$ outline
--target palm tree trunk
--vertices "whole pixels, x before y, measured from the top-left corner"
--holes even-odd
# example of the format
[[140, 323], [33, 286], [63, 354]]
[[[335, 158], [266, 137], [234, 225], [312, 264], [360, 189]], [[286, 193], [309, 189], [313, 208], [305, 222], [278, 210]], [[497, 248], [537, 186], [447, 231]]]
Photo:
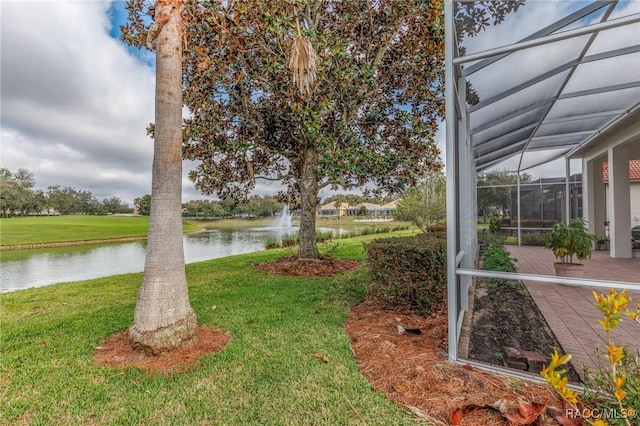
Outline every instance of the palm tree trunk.
[[317, 164], [318, 156], [314, 147], [310, 148], [306, 148], [303, 154], [300, 184], [301, 206], [301, 212], [299, 238], [300, 242], [299, 251], [299, 259], [319, 259], [319, 253], [317, 249], [316, 238], [315, 217], [316, 213], [318, 189], [318, 183], [315, 171]]
[[169, 19], [160, 28], [156, 43], [156, 94], [154, 145], [151, 204], [147, 248], [143, 281], [136, 305], [133, 325], [129, 328], [129, 340], [134, 349], [153, 354], [167, 352], [188, 344], [193, 338], [197, 324], [195, 315], [190, 305], [185, 270], [181, 213], [182, 155], [182, 49], [181, 24], [182, 0], [157, 0], [155, 21], [159, 24], [159, 13], [165, 13], [163, 20]]

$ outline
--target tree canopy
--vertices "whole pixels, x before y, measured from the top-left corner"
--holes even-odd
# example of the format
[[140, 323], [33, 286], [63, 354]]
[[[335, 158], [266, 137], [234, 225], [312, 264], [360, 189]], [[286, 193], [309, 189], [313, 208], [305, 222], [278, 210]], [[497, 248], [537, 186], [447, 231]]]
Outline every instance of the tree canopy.
[[424, 232], [428, 232], [436, 225], [444, 221], [446, 217], [446, 179], [443, 173], [437, 172], [430, 172], [420, 180], [419, 184], [409, 189], [403, 196], [398, 205], [395, 215], [399, 220], [404, 220], [412, 222]]
[[[493, 207], [498, 209], [503, 213], [510, 209], [511, 203], [511, 190], [517, 185], [517, 176], [515, 173], [503, 172], [492, 172], [494, 173], [479, 174], [477, 182], [477, 207], [483, 211], [483, 215], [486, 220], [486, 210]], [[520, 176], [521, 183], [531, 182], [532, 176], [523, 172]]]
[[[441, 167], [435, 142], [438, 119], [444, 116], [444, 30], [443, 1], [371, 0], [338, 1], [316, 0], [274, 1], [268, 0], [190, 1], [185, 2], [184, 102], [192, 115], [184, 121], [184, 157], [200, 162], [189, 176], [203, 193], [243, 199], [251, 192], [257, 179], [280, 181], [288, 188], [280, 196], [301, 208], [301, 257], [317, 257], [315, 246], [315, 212], [318, 191], [325, 187], [346, 189], [366, 186], [390, 194], [402, 191], [424, 173]], [[298, 91], [290, 64], [291, 48], [299, 38], [307, 38], [311, 44], [315, 61], [306, 71], [315, 71], [315, 81], [308, 91]], [[124, 40], [142, 46], [147, 31], [143, 17], [152, 13], [142, 0], [129, 0], [130, 24], [123, 28]], [[485, 16], [506, 14], [509, 9], [486, 6], [483, 12], [461, 14], [461, 21], [479, 19], [479, 24], [459, 27], [461, 33], [482, 29]]]

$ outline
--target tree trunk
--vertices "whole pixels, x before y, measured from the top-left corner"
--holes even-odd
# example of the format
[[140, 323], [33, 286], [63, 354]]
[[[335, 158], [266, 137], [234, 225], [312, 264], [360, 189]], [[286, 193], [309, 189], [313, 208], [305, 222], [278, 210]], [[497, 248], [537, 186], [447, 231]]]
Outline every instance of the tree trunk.
[[[156, 74], [154, 152], [152, 179], [151, 207], [144, 275], [136, 306], [133, 325], [129, 328], [129, 340], [133, 348], [151, 354], [167, 352], [181, 347], [191, 342], [197, 325], [195, 315], [190, 305], [185, 270], [181, 211], [182, 155], [182, 55], [181, 14], [182, 0], [157, 0], [155, 21], [161, 26], [156, 41]], [[167, 22], [162, 26], [162, 20]]]
[[301, 206], [301, 212], [299, 238], [300, 242], [299, 249], [299, 259], [318, 259], [319, 255], [316, 243], [316, 230], [315, 225], [318, 188], [317, 176], [315, 174], [318, 158], [315, 147], [311, 148], [306, 148], [303, 154], [301, 172], [300, 186]]

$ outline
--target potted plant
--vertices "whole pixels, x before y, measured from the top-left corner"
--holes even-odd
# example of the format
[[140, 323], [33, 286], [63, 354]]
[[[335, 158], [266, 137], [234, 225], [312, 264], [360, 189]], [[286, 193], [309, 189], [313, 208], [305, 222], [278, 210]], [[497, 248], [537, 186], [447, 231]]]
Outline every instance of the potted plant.
[[568, 225], [562, 222], [556, 223], [553, 227], [551, 233], [546, 236], [545, 241], [545, 247], [553, 251], [555, 257], [561, 261], [554, 264], [557, 276], [572, 277], [583, 277], [584, 273], [584, 265], [579, 263], [573, 263], [574, 257], [578, 260], [585, 260], [591, 257], [593, 242], [598, 240], [596, 236], [589, 233], [586, 222], [582, 218], [571, 220]]

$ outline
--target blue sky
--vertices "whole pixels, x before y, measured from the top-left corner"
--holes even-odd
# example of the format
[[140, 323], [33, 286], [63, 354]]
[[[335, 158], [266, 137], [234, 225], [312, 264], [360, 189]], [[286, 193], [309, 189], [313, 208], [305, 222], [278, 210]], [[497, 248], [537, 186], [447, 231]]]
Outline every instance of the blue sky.
[[[128, 12], [126, 9], [126, 1], [115, 1], [110, 4], [107, 14], [109, 17], [111, 25], [109, 35], [116, 40], [120, 41], [121, 32], [120, 28], [127, 23]], [[143, 49], [135, 48], [137, 47], [127, 46], [127, 49], [130, 54], [136, 57], [143, 63], [151, 67], [155, 65], [155, 60], [153, 52]]]

